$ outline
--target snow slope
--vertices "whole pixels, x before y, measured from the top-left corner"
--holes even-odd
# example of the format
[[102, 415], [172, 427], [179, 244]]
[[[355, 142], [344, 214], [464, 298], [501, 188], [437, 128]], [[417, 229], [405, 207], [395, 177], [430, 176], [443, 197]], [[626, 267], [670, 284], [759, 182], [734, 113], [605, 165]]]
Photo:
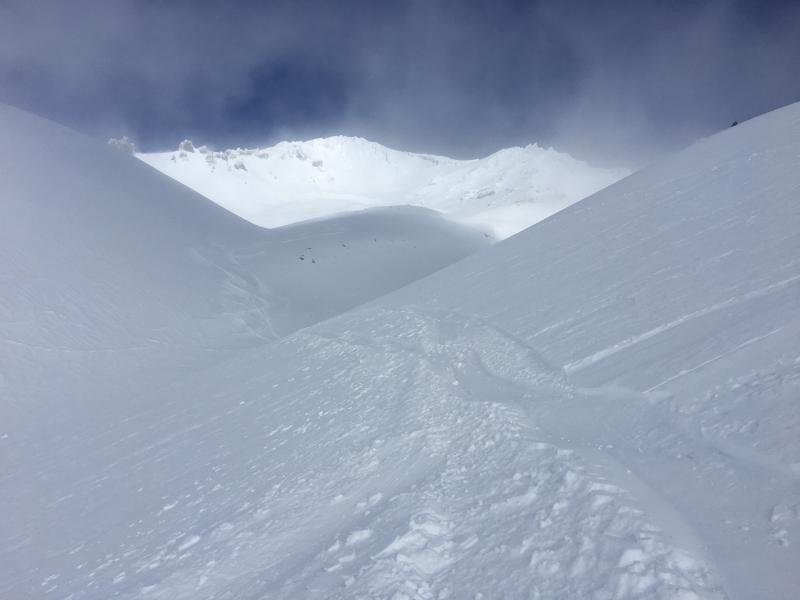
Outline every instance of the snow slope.
[[136, 154], [138, 158], [252, 222], [267, 227], [274, 227], [310, 218], [376, 206], [411, 204], [441, 211], [449, 216], [484, 227], [498, 237], [506, 237], [517, 232], [626, 175], [626, 171], [594, 168], [565, 154], [533, 145], [502, 150], [484, 159], [458, 160], [437, 156], [396, 151], [360, 138], [339, 136], [299, 142], [283, 142], [269, 148], [235, 149], [215, 152], [185, 140], [175, 152]]
[[[365, 306], [211, 364], [162, 376], [152, 368], [120, 381], [112, 411], [100, 412], [73, 402], [75, 418], [53, 432], [44, 417], [20, 419], [0, 435], [3, 480], [0, 596], [14, 597], [129, 598], [599, 598], [603, 599], [792, 598], [800, 592], [800, 448], [798, 432], [800, 257], [800, 103], [739, 125], [637, 174], [505, 241]], [[32, 386], [32, 377], [5, 387], [16, 395]], [[55, 411], [61, 399], [53, 393], [46, 405]], [[86, 375], [102, 380], [103, 368]]]
[[0, 163], [4, 164], [0, 192], [0, 382], [3, 427], [47, 440], [67, 421], [84, 419], [74, 405], [115, 413], [117, 399], [129, 397], [131, 380], [156, 383], [323, 319], [396, 288], [487, 245], [485, 235], [451, 223], [429, 210], [385, 208], [267, 231], [246, 222], [137, 161], [61, 127], [8, 107], [0, 107]]
[[505, 391], [489, 386], [482, 395], [487, 400], [522, 403], [532, 423], [538, 426], [540, 439], [568, 447], [604, 471], [604, 476], [629, 490], [680, 548], [700, 547], [728, 596], [743, 599], [800, 597], [800, 421], [800, 126], [800, 104], [790, 105], [702, 141], [669, 160], [638, 173], [500, 245], [379, 302], [380, 307], [414, 305], [422, 309], [468, 314], [510, 333], [523, 348], [533, 348], [562, 371], [576, 396], [548, 401], [531, 394], [527, 375], [512, 375], [513, 386]]

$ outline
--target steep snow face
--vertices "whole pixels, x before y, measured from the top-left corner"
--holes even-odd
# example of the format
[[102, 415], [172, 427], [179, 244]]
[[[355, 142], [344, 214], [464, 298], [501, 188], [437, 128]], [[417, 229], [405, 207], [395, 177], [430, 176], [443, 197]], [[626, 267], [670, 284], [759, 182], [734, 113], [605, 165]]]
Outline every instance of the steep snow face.
[[300, 142], [282, 142], [271, 148], [239, 149], [214, 152], [185, 140], [176, 152], [136, 154], [140, 159], [254, 223], [268, 228], [348, 210], [354, 210], [377, 206], [411, 204], [441, 211], [450, 216], [483, 227], [497, 237], [507, 237], [627, 175], [625, 171], [594, 168], [565, 154], [533, 145], [500, 151], [484, 159], [456, 160], [444, 157], [396, 151], [363, 139], [339, 136]]

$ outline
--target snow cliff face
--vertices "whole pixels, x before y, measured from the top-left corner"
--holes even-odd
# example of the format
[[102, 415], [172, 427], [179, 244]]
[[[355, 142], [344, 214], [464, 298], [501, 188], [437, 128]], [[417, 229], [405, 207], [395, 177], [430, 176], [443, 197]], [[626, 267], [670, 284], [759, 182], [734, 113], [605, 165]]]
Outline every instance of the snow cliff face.
[[339, 136], [301, 142], [283, 142], [269, 148], [226, 150], [218, 153], [184, 140], [176, 152], [137, 154], [140, 159], [254, 223], [268, 228], [339, 212], [377, 206], [410, 204], [438, 210], [453, 218], [481, 226], [497, 237], [507, 237], [623, 177], [627, 172], [594, 168], [565, 154], [535, 146], [502, 150], [484, 159], [456, 160], [444, 157], [396, 151], [360, 138]]

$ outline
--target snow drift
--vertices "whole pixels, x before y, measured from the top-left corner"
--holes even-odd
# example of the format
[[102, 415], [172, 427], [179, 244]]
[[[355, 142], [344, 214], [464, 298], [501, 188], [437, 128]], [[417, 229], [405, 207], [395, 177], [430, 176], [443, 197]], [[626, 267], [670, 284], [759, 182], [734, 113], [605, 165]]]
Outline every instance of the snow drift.
[[451, 217], [484, 227], [497, 237], [507, 237], [608, 185], [626, 175], [626, 171], [594, 168], [563, 153], [533, 145], [502, 150], [483, 159], [465, 160], [393, 150], [361, 138], [339, 136], [299, 142], [283, 142], [269, 148], [235, 149], [215, 152], [204, 146], [196, 147], [186, 139], [175, 152], [136, 154], [140, 159], [250, 221], [268, 228], [348, 210], [355, 210], [378, 206], [411, 204], [440, 211]]

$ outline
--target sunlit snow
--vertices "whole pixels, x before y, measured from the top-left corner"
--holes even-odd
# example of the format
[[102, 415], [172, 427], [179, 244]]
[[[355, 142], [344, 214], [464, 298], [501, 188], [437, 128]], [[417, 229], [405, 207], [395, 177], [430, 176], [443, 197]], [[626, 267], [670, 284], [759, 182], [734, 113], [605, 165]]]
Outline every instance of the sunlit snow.
[[[596, 168], [562, 153], [534, 145], [502, 150], [483, 159], [465, 160], [393, 150], [361, 138], [339, 136], [299, 142], [283, 142], [269, 148], [235, 149], [215, 152], [204, 146], [196, 147], [186, 139], [175, 152], [136, 154], [140, 159], [252, 222], [268, 228], [345, 211], [392, 205], [414, 205], [441, 211], [449, 217], [481, 227], [497, 238], [508, 237], [625, 176], [627, 171]], [[129, 141], [115, 140], [115, 145], [129, 150]]]

